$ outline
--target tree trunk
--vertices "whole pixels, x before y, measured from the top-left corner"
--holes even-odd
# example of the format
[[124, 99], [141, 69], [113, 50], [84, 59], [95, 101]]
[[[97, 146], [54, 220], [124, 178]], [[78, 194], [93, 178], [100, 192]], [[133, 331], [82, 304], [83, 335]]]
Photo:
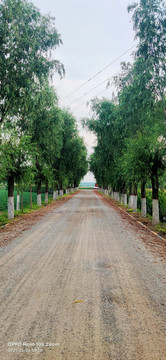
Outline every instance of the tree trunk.
[[18, 186], [17, 189], [17, 205], [16, 210], [19, 211], [20, 211], [20, 192]]
[[42, 206], [41, 197], [41, 167], [39, 163], [38, 156], [36, 156], [36, 167], [38, 175], [37, 186], [37, 204], [38, 206]]
[[48, 193], [49, 189], [48, 185], [48, 181], [46, 181], [45, 188], [45, 203], [48, 204]]
[[152, 185], [152, 224], [155, 225], [159, 224], [159, 202], [158, 197], [159, 199], [159, 190], [158, 177], [157, 166], [153, 166], [152, 171], [151, 179]]
[[23, 187], [21, 187], [21, 210], [23, 214]]
[[146, 191], [145, 187], [146, 185], [147, 184], [143, 183], [141, 185], [141, 215], [142, 217], [146, 217], [147, 213], [146, 200]]
[[32, 185], [30, 185], [30, 207], [32, 210]]
[[133, 211], [136, 212], [137, 212], [137, 185], [135, 182], [133, 185], [133, 189], [132, 193], [133, 197]]
[[59, 191], [59, 196], [62, 197], [63, 195], [63, 190], [61, 188]]
[[123, 205], [126, 206], [127, 206], [127, 193], [124, 193], [123, 196]]
[[38, 181], [37, 186], [37, 204], [38, 206], [42, 206], [41, 199], [41, 181]]
[[130, 182], [129, 187], [129, 199], [128, 208], [132, 208], [132, 185]]
[[50, 194], [50, 202], [53, 198], [53, 189], [51, 187]]
[[8, 219], [10, 219], [14, 218], [14, 175], [12, 172], [8, 177]]

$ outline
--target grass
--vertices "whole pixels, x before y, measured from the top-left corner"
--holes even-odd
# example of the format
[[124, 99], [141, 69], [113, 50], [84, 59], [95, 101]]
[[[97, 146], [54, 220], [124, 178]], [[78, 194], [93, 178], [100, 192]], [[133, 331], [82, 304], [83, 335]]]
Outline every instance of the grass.
[[[23, 213], [20, 209], [20, 211], [15, 210], [14, 213], [14, 217], [16, 218], [21, 216], [25, 214], [28, 214], [32, 212], [41, 208], [41, 207], [36, 204], [33, 204], [32, 209], [30, 207], [26, 207], [23, 209]], [[2, 227], [7, 224], [11, 222], [12, 221], [14, 221], [9, 219], [8, 218], [8, 212], [6, 211], [4, 211], [0, 213], [0, 227]]]
[[[0, 211], [4, 211], [7, 210], [8, 204], [8, 191], [4, 189], [0, 189]], [[30, 192], [23, 191], [23, 200], [24, 208], [29, 208], [30, 206]], [[33, 192], [32, 193], [32, 200], [33, 204], [36, 204], [37, 202], [37, 193]], [[17, 191], [14, 191], [14, 206], [16, 209], [17, 197]], [[44, 203], [44, 200], [45, 196], [43, 192], [41, 195], [42, 199], [42, 203]]]
[[4, 213], [0, 213], [0, 227], [5, 225], [9, 222], [8, 219], [7, 212], [2, 212]]
[[[14, 217], [16, 218], [21, 216], [25, 214], [28, 214], [32, 212], [41, 208], [41, 207], [37, 205], [37, 193], [32, 192], [32, 200], [33, 204], [32, 205], [32, 210], [30, 207], [30, 193], [28, 192], [23, 192], [23, 213], [20, 209], [20, 211], [15, 210], [14, 213]], [[13, 219], [11, 220], [8, 219], [7, 204], [8, 198], [8, 194], [7, 190], [1, 189], [0, 190], [0, 227], [2, 227], [7, 224], [14, 220]], [[41, 194], [42, 202], [42, 206], [47, 206], [44, 201], [45, 201], [45, 194], [43, 193]], [[16, 208], [17, 197], [17, 193], [15, 190], [14, 195], [14, 207]], [[49, 204], [53, 201], [49, 196], [48, 203]], [[66, 197], [67, 195], [68, 194], [64, 194], [63, 196], [58, 198], [57, 200], [63, 197]]]
[[[30, 192], [23, 192], [23, 213], [20, 209], [20, 211], [14, 211], [14, 216], [17, 217], [22, 215], [25, 214], [31, 213], [31, 212], [40, 208], [37, 204], [37, 193], [32, 192], [32, 203], [33, 201], [32, 210], [30, 207]], [[7, 208], [8, 206], [8, 191], [4, 189], [0, 189], [0, 227], [4, 226], [5, 225], [11, 221], [8, 218]], [[18, 192], [14, 191], [14, 206], [16, 210], [17, 197], [17, 193]], [[45, 195], [43, 194], [41, 194], [42, 200], [42, 204], [44, 204], [44, 199]]]
[[95, 189], [92, 187], [79, 187], [79, 189]]
[[[137, 209], [137, 213], [134, 213], [133, 209], [128, 208], [128, 205], [124, 205], [114, 200], [109, 196], [104, 195], [105, 197], [109, 198], [114, 202], [115, 202], [118, 207], [122, 208], [128, 213], [132, 213], [132, 215], [136, 220], [141, 222], [150, 229], [155, 232], [159, 235], [165, 238], [166, 238], [166, 223], [159, 222], [161, 223], [158, 225], [152, 225], [152, 215], [148, 214], [147, 214], [146, 218], [142, 218], [140, 209]], [[102, 191], [98, 191], [99, 193], [103, 195]], [[166, 210], [164, 205], [163, 207], [164, 211]], [[164, 195], [164, 200], [162, 199], [163, 203], [165, 199], [165, 196]], [[161, 200], [161, 193], [160, 195], [160, 202]]]
[[156, 225], [156, 229], [159, 233], [160, 231], [160, 234], [166, 235], [166, 225], [162, 224], [158, 224], [160, 225]]
[[133, 209], [129, 208], [128, 207], [127, 212], [131, 213], [134, 212]]

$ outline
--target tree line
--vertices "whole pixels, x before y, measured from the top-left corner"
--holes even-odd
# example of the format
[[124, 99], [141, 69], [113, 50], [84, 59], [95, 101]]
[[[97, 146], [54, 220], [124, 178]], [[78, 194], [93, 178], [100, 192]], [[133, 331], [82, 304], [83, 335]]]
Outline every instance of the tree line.
[[25, 184], [31, 186], [36, 183], [38, 204], [41, 205], [41, 185], [45, 183], [46, 203], [48, 199], [48, 189], [59, 190], [78, 186], [81, 179], [88, 171], [87, 151], [83, 141], [78, 132], [76, 120], [70, 112], [58, 106], [58, 97], [53, 86], [51, 86], [51, 79], [56, 71], [61, 78], [65, 75], [64, 65], [52, 58], [52, 51], [63, 42], [55, 26], [55, 19], [49, 15], [44, 15], [31, 3], [25, 0], [0, 0], [0, 7], [0, 131], [0, 180], [8, 182], [8, 218], [14, 217], [14, 200], [13, 196], [15, 183], [19, 194]]
[[141, 189], [142, 205], [142, 216], [146, 217], [146, 188], [147, 184], [151, 184], [152, 190], [152, 212], [153, 224], [159, 223], [159, 186], [163, 186], [166, 166], [166, 98], [165, 94], [166, 86], [166, 1], [158, 0], [140, 0], [140, 2], [128, 6], [128, 11], [132, 13], [133, 26], [135, 31], [135, 36], [138, 41], [137, 49], [133, 55], [134, 59], [133, 64], [122, 62], [120, 74], [114, 78], [114, 84], [117, 90], [117, 96], [113, 95], [111, 100], [104, 99], [100, 100], [96, 98], [92, 100], [91, 105], [94, 116], [90, 119], [83, 119], [83, 125], [87, 127], [97, 135], [97, 144], [90, 159], [90, 169], [94, 174], [99, 186], [106, 189], [110, 186], [112, 190], [112, 194], [116, 200], [121, 199], [126, 206], [127, 204], [127, 193], [129, 193], [129, 202], [128, 206], [137, 211], [137, 193], [138, 185]]

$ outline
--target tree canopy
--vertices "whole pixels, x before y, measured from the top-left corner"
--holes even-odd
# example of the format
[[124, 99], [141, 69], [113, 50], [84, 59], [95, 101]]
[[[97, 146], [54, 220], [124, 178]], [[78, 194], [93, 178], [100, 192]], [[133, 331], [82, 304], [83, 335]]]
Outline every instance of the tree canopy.
[[58, 104], [58, 97], [53, 86], [50, 85], [53, 74], [57, 71], [61, 78], [65, 73], [64, 67], [59, 60], [53, 58], [52, 53], [63, 42], [55, 26], [55, 19], [49, 15], [44, 15], [30, 2], [26, 0], [0, 0], [0, 125], [0, 152], [1, 156], [0, 167], [0, 179], [8, 182], [9, 206], [10, 217], [14, 216], [13, 196], [14, 184], [31, 183], [36, 183], [38, 195], [40, 195], [42, 184], [51, 189], [58, 189], [79, 185], [80, 180], [86, 173], [88, 169], [87, 152], [83, 140], [79, 135], [74, 116], [67, 111], [60, 108]]

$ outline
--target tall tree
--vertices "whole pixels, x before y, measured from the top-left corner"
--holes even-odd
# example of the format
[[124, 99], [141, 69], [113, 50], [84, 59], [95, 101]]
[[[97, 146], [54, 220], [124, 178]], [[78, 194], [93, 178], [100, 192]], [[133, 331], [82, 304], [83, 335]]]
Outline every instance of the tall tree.
[[27, 120], [27, 129], [31, 134], [32, 142], [36, 147], [35, 161], [36, 167], [36, 174], [35, 178], [37, 187], [38, 200], [38, 204], [41, 205], [41, 186], [42, 182], [45, 182], [46, 188], [46, 193], [48, 193], [48, 188], [49, 182], [53, 182], [53, 175], [55, 158], [59, 158], [63, 142], [62, 135], [63, 118], [62, 118], [60, 109], [58, 109], [57, 104], [57, 98], [56, 94], [54, 90], [47, 81], [43, 85], [38, 87], [32, 97], [32, 107]]
[[7, 180], [8, 184], [8, 217], [13, 219], [14, 215], [14, 180], [20, 182], [25, 175], [27, 171], [31, 165], [32, 161], [32, 156], [33, 150], [31, 146], [31, 141], [30, 136], [26, 135], [21, 132], [13, 121], [9, 131], [8, 125], [5, 129], [5, 121], [3, 125], [3, 130], [1, 133], [0, 151], [1, 153], [1, 162], [3, 170], [2, 177]]
[[67, 186], [73, 185], [78, 186], [81, 179], [86, 174], [88, 170], [87, 155], [86, 148], [84, 144], [82, 139], [79, 137], [76, 123], [76, 119], [66, 110], [62, 110], [61, 112], [63, 119], [63, 145], [61, 151], [60, 157], [55, 162], [55, 167], [57, 176], [57, 180], [59, 185], [59, 189], [63, 189]]
[[161, 100], [163, 109], [166, 117], [165, 93], [166, 85], [166, 64], [165, 60], [166, 54], [166, 4], [164, 0], [139, 0], [141, 1], [128, 6], [128, 10], [133, 12], [132, 20], [133, 18], [133, 27], [135, 31], [135, 36], [138, 41], [138, 45], [136, 55], [135, 53], [136, 58], [141, 58], [145, 63], [146, 69], [146, 73], [149, 73], [150, 76], [147, 85], [155, 95], [157, 99]]
[[0, 0], [0, 66], [1, 70], [0, 75], [0, 122], [1, 124], [6, 116], [13, 115], [17, 115], [21, 113], [24, 106], [25, 108], [30, 93], [33, 89], [34, 83], [43, 81], [43, 76], [47, 77], [57, 71], [61, 76], [64, 72], [64, 66], [58, 61], [52, 59], [50, 55], [52, 50], [62, 43], [62, 40], [55, 27], [55, 20], [50, 16], [43, 16], [37, 8], [31, 3], [25, 0]]

